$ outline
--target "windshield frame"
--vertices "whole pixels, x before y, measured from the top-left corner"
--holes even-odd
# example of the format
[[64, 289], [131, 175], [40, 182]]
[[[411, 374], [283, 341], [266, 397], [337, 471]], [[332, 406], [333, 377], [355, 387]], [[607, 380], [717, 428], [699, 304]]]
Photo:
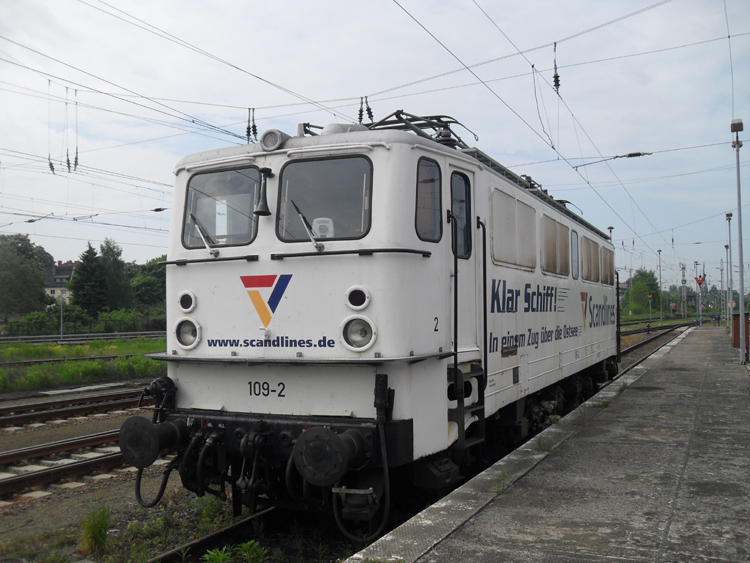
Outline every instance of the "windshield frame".
[[[198, 233], [197, 225], [189, 216], [193, 213], [211, 238], [213, 242], [208, 244], [212, 248], [221, 248], [247, 246], [254, 242], [258, 234], [258, 217], [253, 213], [260, 189], [261, 177], [258, 167], [246, 165], [199, 171], [189, 177], [185, 185], [185, 198], [182, 216], [182, 226], [180, 240], [183, 247], [188, 250], [205, 249], [205, 245]], [[216, 221], [206, 225], [205, 216], [199, 215], [194, 194], [199, 191], [201, 199], [209, 198], [219, 202], [218, 198], [204, 192], [192, 185], [195, 178], [202, 176], [217, 175], [234, 172], [238, 173], [252, 169], [257, 175], [257, 182], [255, 188], [243, 193], [251, 195], [248, 210], [237, 210], [238, 214], [247, 216], [250, 223], [248, 240], [233, 243], [219, 242], [219, 238], [227, 238], [247, 234], [248, 232], [227, 234], [221, 237], [216, 232]], [[231, 220], [227, 214], [227, 230]], [[223, 206], [228, 210], [230, 206], [224, 201]], [[232, 195], [242, 195], [242, 191]]]
[[[330, 156], [315, 158], [290, 160], [285, 163], [278, 174], [276, 215], [275, 226], [276, 237], [282, 242], [287, 244], [310, 242], [310, 238], [305, 234], [300, 234], [298, 238], [292, 238], [288, 235], [284, 236], [282, 232], [282, 218], [285, 217], [287, 221], [293, 221], [295, 230], [304, 230], [303, 222], [295, 210], [290, 199], [285, 203], [284, 177], [289, 167], [313, 163], [328, 162], [347, 160], [360, 160], [367, 164], [367, 181], [364, 189], [366, 193], [366, 209], [362, 209], [361, 217], [366, 223], [366, 227], [360, 235], [351, 236], [315, 237], [317, 241], [325, 242], [330, 241], [353, 240], [359, 240], [367, 236], [372, 226], [373, 179], [374, 167], [371, 159], [363, 154], [348, 154], [340, 156]], [[310, 211], [304, 204], [297, 200], [301, 212], [313, 223], [317, 218], [310, 216]], [[287, 215], [282, 214], [284, 210]]]

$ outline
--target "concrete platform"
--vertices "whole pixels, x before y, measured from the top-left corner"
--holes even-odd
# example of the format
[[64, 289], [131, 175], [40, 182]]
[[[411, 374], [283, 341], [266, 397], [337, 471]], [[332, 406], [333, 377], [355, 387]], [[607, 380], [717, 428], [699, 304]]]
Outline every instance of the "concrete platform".
[[348, 561], [459, 562], [548, 562], [552, 563], [691, 562], [733, 563], [750, 561], [750, 375], [723, 328], [688, 329], [679, 339], [606, 388], [580, 408], [460, 488], [354, 556]]

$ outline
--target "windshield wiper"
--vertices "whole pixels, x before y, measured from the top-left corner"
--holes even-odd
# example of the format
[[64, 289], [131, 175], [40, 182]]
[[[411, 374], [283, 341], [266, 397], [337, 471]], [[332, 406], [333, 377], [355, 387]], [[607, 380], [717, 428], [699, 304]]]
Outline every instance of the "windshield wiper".
[[308, 221], [293, 200], [290, 200], [302, 222], [306, 232], [310, 240], [315, 248], [318, 252], [322, 252], [325, 248], [323, 244], [318, 242], [315, 238], [311, 227]]
[[215, 244], [214, 240], [210, 236], [205, 229], [192, 212], [189, 212], [189, 215], [195, 224], [197, 228], [200, 237], [210, 255], [214, 257], [219, 257], [219, 251], [216, 249], [212, 249], [209, 245], [209, 241], [211, 244]]

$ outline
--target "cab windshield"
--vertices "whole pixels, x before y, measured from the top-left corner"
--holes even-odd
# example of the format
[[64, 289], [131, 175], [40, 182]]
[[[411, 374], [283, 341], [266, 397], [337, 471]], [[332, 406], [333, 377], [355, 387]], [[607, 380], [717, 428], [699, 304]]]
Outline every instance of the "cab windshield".
[[282, 170], [279, 182], [279, 210], [277, 216], [277, 237], [284, 242], [301, 242], [310, 240], [305, 224], [306, 219], [315, 239], [356, 239], [364, 237], [370, 228], [371, 210], [372, 164], [366, 157], [347, 157], [294, 162], [288, 163]]
[[186, 208], [183, 223], [182, 243], [187, 248], [205, 248], [204, 242], [212, 247], [221, 246], [246, 245], [254, 240], [257, 230], [257, 220], [253, 213], [253, 209], [260, 180], [260, 174], [256, 168], [243, 168], [243, 169], [197, 174], [189, 180]]

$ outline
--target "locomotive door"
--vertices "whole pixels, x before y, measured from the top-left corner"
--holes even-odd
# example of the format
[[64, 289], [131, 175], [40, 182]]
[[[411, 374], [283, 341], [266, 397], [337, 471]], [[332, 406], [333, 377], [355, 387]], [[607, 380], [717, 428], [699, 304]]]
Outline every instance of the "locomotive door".
[[478, 332], [478, 299], [482, 296], [477, 291], [477, 270], [478, 258], [481, 248], [475, 248], [474, 240], [473, 185], [473, 174], [466, 171], [451, 170], [450, 179], [450, 206], [452, 221], [450, 225], [450, 236], [446, 238], [450, 241], [451, 247], [449, 266], [451, 281], [450, 302], [451, 332], [454, 342], [455, 320], [455, 306], [454, 295], [456, 284], [454, 268], [454, 251], [457, 255], [458, 271], [458, 338], [459, 362], [479, 359]]

